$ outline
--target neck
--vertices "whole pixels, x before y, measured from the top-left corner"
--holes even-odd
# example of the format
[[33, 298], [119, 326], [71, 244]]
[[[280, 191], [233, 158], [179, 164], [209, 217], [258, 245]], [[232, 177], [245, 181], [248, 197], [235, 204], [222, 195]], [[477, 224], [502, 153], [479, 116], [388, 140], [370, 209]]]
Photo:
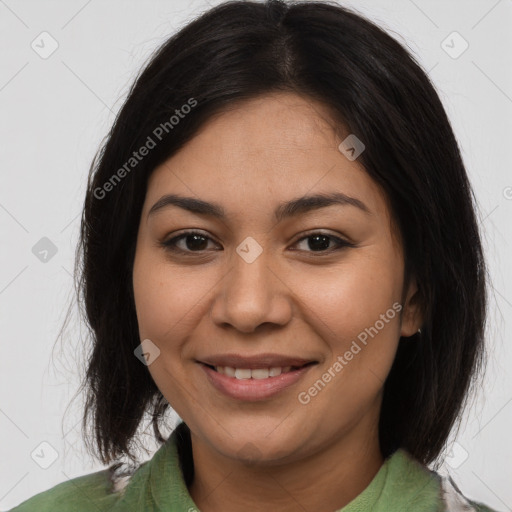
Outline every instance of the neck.
[[280, 464], [261, 464], [253, 465], [221, 455], [192, 433], [191, 437], [194, 466], [194, 477], [189, 489], [190, 495], [200, 510], [207, 512], [232, 512], [247, 509], [247, 503], [252, 512], [267, 512], [271, 509], [283, 512], [302, 510], [339, 510], [350, 502], [368, 486], [383, 464], [374, 418], [363, 418], [361, 422], [346, 435], [337, 439], [326, 447], [302, 459]]

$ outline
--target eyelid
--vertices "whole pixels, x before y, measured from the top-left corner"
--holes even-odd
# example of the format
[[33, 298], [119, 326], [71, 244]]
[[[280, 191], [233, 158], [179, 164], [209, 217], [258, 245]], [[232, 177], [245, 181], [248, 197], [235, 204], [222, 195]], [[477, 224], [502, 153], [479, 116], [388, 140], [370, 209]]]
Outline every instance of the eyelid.
[[338, 241], [348, 246], [354, 246], [356, 245], [350, 238], [345, 235], [331, 233], [320, 228], [312, 229], [305, 232], [300, 235], [293, 244], [294, 245], [306, 238], [308, 238], [314, 235], [321, 235], [329, 237]]
[[190, 254], [196, 253], [199, 254], [203, 251], [186, 251], [182, 250], [175, 245], [177, 240], [193, 235], [198, 235], [203, 237], [209, 241], [211, 241], [219, 245], [209, 234], [206, 234], [200, 230], [190, 229], [174, 235], [170, 238], [159, 243], [165, 249], [172, 251], [185, 253]]
[[[347, 247], [356, 247], [356, 244], [344, 237], [332, 234], [333, 233], [326, 232], [319, 228], [313, 229], [301, 234], [292, 244], [292, 246], [296, 245], [300, 242], [315, 235], [325, 236], [334, 241], [337, 245], [336, 247], [320, 251], [297, 251], [313, 254], [326, 255]], [[206, 250], [196, 251], [183, 250], [176, 246], [177, 241], [191, 235], [199, 235], [208, 240], [218, 244], [212, 237], [199, 230], [190, 229], [174, 235], [171, 239], [162, 241], [159, 245], [171, 252], [192, 255], [203, 255]]]
[[308, 255], [313, 255], [323, 256], [321, 255], [327, 256], [331, 255], [336, 252], [345, 248], [352, 248], [357, 246], [345, 238], [330, 233], [326, 233], [320, 230], [313, 230], [312, 232], [304, 234], [291, 245], [294, 246], [303, 241], [315, 235], [325, 236], [335, 242], [335, 246], [325, 250], [319, 251], [302, 251], [299, 249], [289, 249], [295, 251], [306, 253]]

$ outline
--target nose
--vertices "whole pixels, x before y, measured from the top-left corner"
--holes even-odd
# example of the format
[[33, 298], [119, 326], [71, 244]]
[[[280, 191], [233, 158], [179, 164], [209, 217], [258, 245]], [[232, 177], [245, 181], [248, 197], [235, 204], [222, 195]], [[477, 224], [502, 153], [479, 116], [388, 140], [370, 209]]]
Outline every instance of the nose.
[[234, 252], [230, 268], [221, 282], [213, 302], [211, 313], [212, 320], [219, 326], [223, 327], [230, 326], [241, 332], [250, 333], [255, 331], [263, 324], [273, 324], [279, 326], [284, 326], [290, 321], [292, 314], [292, 303], [291, 291], [283, 277], [273, 266], [264, 252], [250, 263]]

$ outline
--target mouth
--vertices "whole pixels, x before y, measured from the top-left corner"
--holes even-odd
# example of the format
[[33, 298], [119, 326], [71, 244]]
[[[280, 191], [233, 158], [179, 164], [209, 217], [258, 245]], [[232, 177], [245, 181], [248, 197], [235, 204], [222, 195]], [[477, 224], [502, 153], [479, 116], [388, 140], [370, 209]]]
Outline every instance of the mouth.
[[251, 402], [269, 399], [298, 383], [311, 368], [318, 364], [318, 361], [299, 362], [299, 364], [278, 366], [265, 366], [253, 361], [248, 369], [249, 362], [238, 366], [229, 366], [210, 364], [205, 362], [197, 361], [205, 374], [208, 382], [215, 391], [232, 399]]
[[303, 368], [317, 364], [317, 361], [311, 361], [301, 365], [276, 366], [257, 368], [250, 368], [226, 366], [216, 366], [203, 363], [205, 366], [218, 373], [233, 378], [240, 380], [247, 380], [251, 379], [260, 380], [272, 378], [280, 376], [282, 374], [294, 372]]

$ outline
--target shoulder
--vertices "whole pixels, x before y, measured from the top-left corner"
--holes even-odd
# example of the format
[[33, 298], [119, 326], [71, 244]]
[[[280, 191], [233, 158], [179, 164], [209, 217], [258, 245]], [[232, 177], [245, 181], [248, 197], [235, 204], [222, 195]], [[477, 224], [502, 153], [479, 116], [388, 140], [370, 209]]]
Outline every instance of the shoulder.
[[120, 499], [129, 480], [136, 468], [132, 468], [131, 472], [126, 471], [125, 466], [115, 465], [107, 469], [88, 474], [62, 482], [47, 490], [33, 496], [7, 512], [70, 512], [85, 512], [101, 510], [108, 510]]
[[499, 512], [481, 503], [469, 499], [463, 494], [449, 474], [443, 475], [431, 470], [417, 460], [407, 451], [399, 448], [389, 460], [388, 472], [393, 492], [399, 495], [402, 502], [406, 503], [413, 510], [424, 510], [420, 507], [430, 503], [437, 503], [436, 510], [444, 512]]
[[70, 479], [32, 497], [7, 512], [88, 512], [111, 511], [125, 512], [134, 508], [150, 510], [156, 500], [172, 504], [179, 502], [188, 504], [185, 509], [191, 508], [192, 501], [186, 498], [187, 491], [178, 461], [177, 440], [178, 433], [174, 432], [147, 461], [119, 460], [106, 469]]
[[443, 476], [441, 479], [441, 485], [443, 500], [443, 502], [448, 512], [498, 512], [483, 504], [469, 499], [465, 497], [450, 476]]

